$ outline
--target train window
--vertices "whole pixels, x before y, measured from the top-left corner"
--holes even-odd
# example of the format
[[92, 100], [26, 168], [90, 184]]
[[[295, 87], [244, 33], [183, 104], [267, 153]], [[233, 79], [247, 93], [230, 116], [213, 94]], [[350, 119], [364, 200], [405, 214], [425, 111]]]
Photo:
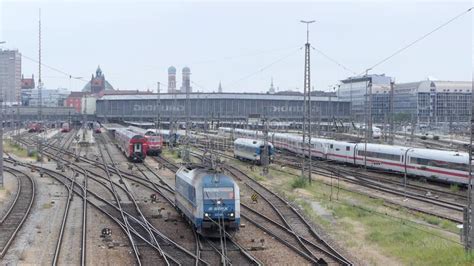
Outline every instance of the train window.
[[435, 160], [423, 158], [411, 157], [410, 159], [410, 163], [415, 164], [429, 166], [443, 168], [461, 171], [468, 171], [468, 165], [466, 164], [450, 162]]
[[346, 151], [350, 151], [350, 146], [346, 146]]
[[393, 154], [389, 154], [377, 152], [367, 151], [365, 154], [365, 151], [358, 151], [358, 155], [360, 156], [364, 156], [376, 158], [388, 160], [399, 161], [401, 156]]
[[333, 144], [330, 144], [330, 149], [333, 149]]
[[234, 199], [234, 191], [232, 187], [214, 187], [210, 188], [205, 188], [203, 189], [204, 193], [204, 199], [216, 200], [223, 199], [221, 200], [228, 199]]

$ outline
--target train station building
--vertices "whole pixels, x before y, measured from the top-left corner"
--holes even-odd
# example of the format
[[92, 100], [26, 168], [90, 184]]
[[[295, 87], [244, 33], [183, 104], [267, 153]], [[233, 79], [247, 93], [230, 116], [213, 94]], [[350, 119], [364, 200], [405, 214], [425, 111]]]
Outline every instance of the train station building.
[[[243, 121], [253, 117], [266, 117], [271, 120], [295, 122], [303, 121], [303, 95], [287, 95], [252, 93], [189, 93], [190, 118], [194, 121], [214, 120]], [[186, 95], [175, 93], [160, 94], [159, 100], [157, 94], [139, 95], [106, 95], [96, 101], [96, 115], [99, 120], [115, 120], [120, 121], [137, 119], [141, 121], [155, 121], [159, 109], [162, 121], [169, 121], [174, 119], [183, 121], [186, 116]], [[350, 102], [340, 100], [334, 97], [314, 96], [311, 100], [312, 120], [324, 122], [331, 121], [348, 121], [350, 114]]]

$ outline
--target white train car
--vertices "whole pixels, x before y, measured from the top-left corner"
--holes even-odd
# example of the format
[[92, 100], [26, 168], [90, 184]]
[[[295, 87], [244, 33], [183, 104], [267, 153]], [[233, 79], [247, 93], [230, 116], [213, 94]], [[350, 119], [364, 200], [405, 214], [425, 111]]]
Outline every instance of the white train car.
[[428, 149], [414, 148], [409, 148], [407, 152], [408, 157], [406, 170], [407, 174], [427, 177], [432, 179], [436, 179], [450, 182], [467, 184], [469, 179], [469, 157], [468, 153], [464, 153], [453, 151], [445, 151]]
[[[261, 164], [262, 156], [264, 153], [264, 146], [265, 144], [263, 140], [259, 140], [243, 138], [239, 138], [234, 141], [234, 157], [239, 159], [243, 159], [247, 160]], [[268, 141], [268, 154], [271, 162], [273, 160], [274, 154], [274, 148], [272, 143]]]
[[[365, 143], [353, 143], [328, 139], [314, 138], [311, 141], [311, 154], [313, 158], [319, 158], [332, 161], [340, 162], [372, 168], [416, 176], [420, 176], [432, 179], [445, 181], [451, 183], [458, 183], [467, 184], [468, 180], [468, 154], [454, 151], [449, 151], [429, 149], [421, 149], [408, 147], [378, 144], [368, 143], [366, 148]], [[299, 135], [280, 133], [269, 133], [272, 142], [276, 148], [298, 154], [303, 154], [303, 138]], [[238, 137], [253, 136], [257, 136], [260, 140], [263, 133], [249, 130], [235, 129], [233, 134]], [[233, 129], [224, 128], [218, 134], [228, 134]], [[305, 155], [308, 156], [308, 151], [305, 147]]]
[[365, 149], [365, 143], [357, 143], [355, 147], [356, 152], [354, 158], [354, 164], [361, 165], [373, 168], [397, 172], [404, 173], [405, 171], [405, 163], [407, 147], [377, 144], [367, 143], [367, 149]]
[[316, 139], [314, 145], [318, 146], [322, 146], [321, 158], [327, 160], [339, 162], [343, 163], [347, 163], [354, 164], [354, 159], [356, 143], [351, 143], [342, 141], [338, 141], [325, 139]]

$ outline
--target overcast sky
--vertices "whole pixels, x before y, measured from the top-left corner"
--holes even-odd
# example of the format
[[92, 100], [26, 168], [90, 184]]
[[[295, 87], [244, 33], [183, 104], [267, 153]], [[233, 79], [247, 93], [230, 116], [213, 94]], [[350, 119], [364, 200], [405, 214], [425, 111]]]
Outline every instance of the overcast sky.
[[[302, 88], [304, 61], [305, 26], [300, 23], [300, 19], [317, 20], [311, 25], [310, 42], [317, 50], [311, 50], [312, 84], [319, 90], [327, 90], [330, 86], [354, 73], [359, 73], [472, 6], [472, 2], [374, 2], [294, 2], [250, 1], [245, 2], [185, 1], [162, 2], [149, 1], [48, 1], [22, 1], [0, 0], [0, 41], [7, 41], [2, 47], [6, 49], [18, 49], [23, 55], [38, 59], [38, 8], [42, 9], [43, 63], [65, 72], [88, 79], [100, 64], [107, 80], [117, 89], [155, 89], [157, 81], [167, 83], [167, 69], [171, 64], [178, 69], [177, 84], [181, 86], [181, 69], [187, 65], [192, 71], [192, 85], [195, 90], [210, 92], [216, 90], [220, 80], [224, 91], [267, 92], [272, 78], [280, 90]], [[370, 73], [385, 73], [400, 82], [422, 80], [430, 76], [442, 80], [470, 80], [472, 71], [472, 39], [473, 23], [472, 12], [461, 17], [414, 46], [374, 69]], [[77, 80], [71, 82], [67, 76], [43, 67], [43, 82], [47, 88], [65, 87], [80, 90], [85, 83]], [[25, 76], [38, 73], [37, 63], [23, 57], [22, 71]], [[318, 50], [339, 63], [339, 65], [323, 56]], [[166, 83], [161, 89], [166, 90]]]

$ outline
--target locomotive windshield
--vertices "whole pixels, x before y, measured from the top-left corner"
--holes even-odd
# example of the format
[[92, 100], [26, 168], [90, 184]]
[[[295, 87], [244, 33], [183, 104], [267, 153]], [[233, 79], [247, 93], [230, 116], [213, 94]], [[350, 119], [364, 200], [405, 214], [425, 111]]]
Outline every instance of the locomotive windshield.
[[234, 192], [233, 187], [219, 187], [217, 188], [204, 188], [204, 199], [215, 200], [216, 200], [223, 199], [221, 200], [230, 199], [234, 199]]

